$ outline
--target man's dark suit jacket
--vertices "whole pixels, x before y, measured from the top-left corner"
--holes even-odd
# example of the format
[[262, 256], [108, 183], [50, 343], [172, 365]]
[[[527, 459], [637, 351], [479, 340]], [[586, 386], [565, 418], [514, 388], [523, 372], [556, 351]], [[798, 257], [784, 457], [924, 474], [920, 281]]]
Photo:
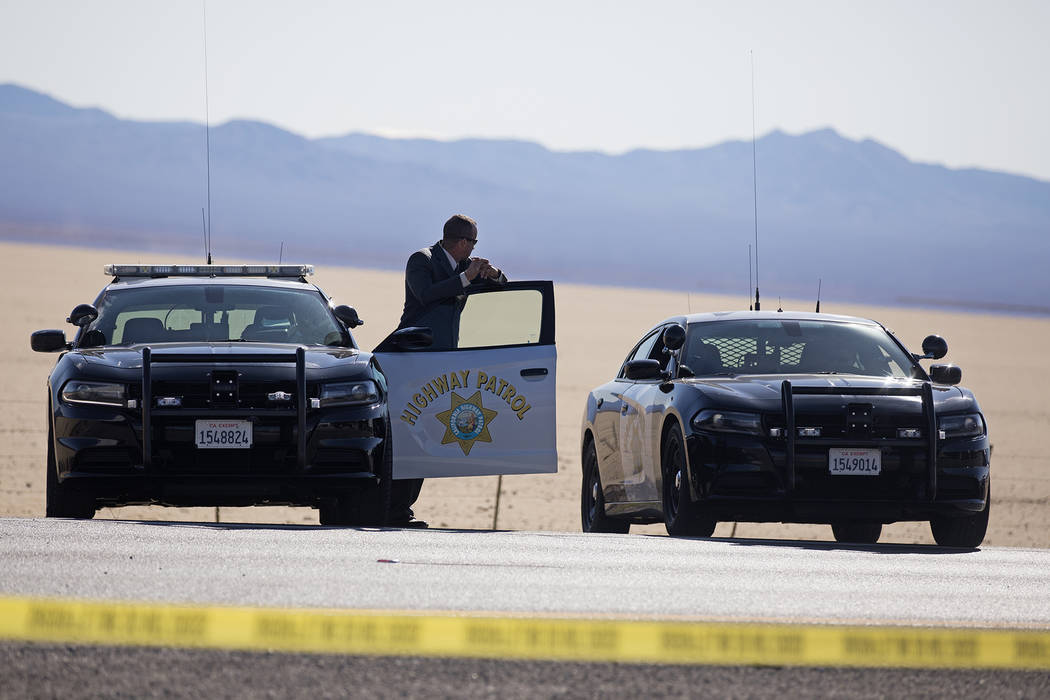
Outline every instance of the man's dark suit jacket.
[[[454, 269], [449, 263], [449, 259], [439, 242], [430, 247], [412, 253], [407, 263], [405, 281], [405, 305], [398, 329], [413, 326], [425, 326], [431, 328], [433, 335], [432, 349], [453, 349], [458, 343], [460, 315], [466, 300], [463, 286], [459, 275], [469, 267], [469, 260], [461, 261]], [[500, 278], [489, 282], [506, 283], [508, 278], [501, 273]], [[479, 276], [471, 284], [481, 284], [485, 282]]]

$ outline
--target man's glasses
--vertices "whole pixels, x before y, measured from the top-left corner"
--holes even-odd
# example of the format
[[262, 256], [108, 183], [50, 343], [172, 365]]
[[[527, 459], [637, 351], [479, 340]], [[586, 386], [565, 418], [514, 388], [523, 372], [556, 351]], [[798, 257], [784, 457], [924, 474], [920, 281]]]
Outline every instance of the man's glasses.
[[470, 242], [472, 246], [476, 245], [477, 241], [477, 238], [461, 237], [461, 239]]

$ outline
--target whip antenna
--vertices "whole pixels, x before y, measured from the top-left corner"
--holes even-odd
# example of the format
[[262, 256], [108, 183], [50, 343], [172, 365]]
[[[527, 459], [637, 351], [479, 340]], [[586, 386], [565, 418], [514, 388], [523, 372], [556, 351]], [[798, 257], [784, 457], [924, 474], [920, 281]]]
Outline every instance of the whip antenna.
[[210, 172], [210, 129], [208, 75], [207, 42], [207, 31], [206, 0], [202, 2], [203, 16], [204, 62], [205, 109], [206, 162], [206, 196], [207, 214], [205, 224], [206, 254], [207, 264], [212, 264], [211, 245]]
[[279, 263], [280, 265], [283, 261], [283, 247], [284, 243], [282, 240], [280, 244], [279, 259]]
[[753, 174], [754, 196], [754, 217], [755, 239], [755, 296], [754, 311], [760, 311], [759, 280], [758, 228], [757, 203], [757, 151], [756, 142], [755, 109], [754, 68], [753, 51], [748, 50], [751, 58], [751, 86], [752, 108], [753, 144]]
[[749, 310], [753, 310], [753, 305], [751, 296], [752, 274], [752, 247], [750, 243], [748, 246], [748, 254], [749, 262], [748, 260], [749, 279], [748, 286], [749, 306]]
[[820, 299], [822, 279], [818, 277], [818, 288], [815, 313], [820, 313]]

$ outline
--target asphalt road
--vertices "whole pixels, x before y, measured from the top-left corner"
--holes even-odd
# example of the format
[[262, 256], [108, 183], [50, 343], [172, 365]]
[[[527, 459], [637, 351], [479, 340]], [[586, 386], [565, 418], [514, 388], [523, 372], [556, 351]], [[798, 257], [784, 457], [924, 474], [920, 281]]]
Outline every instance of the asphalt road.
[[[583, 615], [595, 617], [1050, 628], [1050, 551], [994, 548], [970, 551], [924, 546], [847, 546], [825, 543], [758, 540], [692, 540], [629, 535], [432, 530], [420, 531], [148, 522], [0, 519], [0, 595], [301, 608], [495, 612], [517, 615]], [[671, 667], [543, 662], [341, 657], [213, 651], [0, 644], [0, 696], [106, 695], [400, 695], [532, 697], [557, 695], [571, 697], [710, 694], [769, 698], [786, 692], [858, 697], [905, 694], [975, 696], [997, 691], [1032, 697], [1050, 692], [1047, 673], [838, 669]]]
[[846, 546], [829, 543], [752, 540], [696, 540], [630, 535], [432, 530], [365, 529], [121, 521], [77, 521], [49, 519], [0, 519], [0, 594], [249, 606], [607, 615], [625, 617], [883, 623], [1050, 627], [1050, 550], [992, 548], [970, 551], [911, 545]]

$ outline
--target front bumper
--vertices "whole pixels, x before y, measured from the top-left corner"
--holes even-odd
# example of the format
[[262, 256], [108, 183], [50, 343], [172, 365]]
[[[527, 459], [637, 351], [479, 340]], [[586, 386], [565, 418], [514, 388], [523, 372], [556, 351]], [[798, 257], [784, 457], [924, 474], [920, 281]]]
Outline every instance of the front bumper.
[[[763, 522], [829, 523], [845, 520], [874, 520], [886, 523], [904, 520], [926, 520], [938, 516], [965, 515], [984, 510], [989, 494], [990, 452], [987, 435], [945, 440], [939, 438], [928, 387], [922, 389], [921, 413], [907, 417], [909, 427], [921, 428], [923, 439], [892, 437], [866, 426], [860, 430], [847, 429], [829, 437], [799, 437], [791, 388], [785, 381], [782, 437], [695, 431], [687, 437], [692, 494], [715, 519]], [[830, 474], [829, 450], [834, 447], [879, 449], [882, 469], [878, 475]], [[823, 393], [842, 392], [840, 387]]]
[[74, 489], [90, 493], [101, 506], [153, 503], [176, 506], [223, 505], [312, 505], [376, 483], [377, 466], [383, 457], [386, 423], [385, 406], [379, 405], [323, 410], [310, 414], [307, 424], [304, 461], [300, 466], [297, 453], [298, 427], [293, 416], [239, 416], [253, 423], [253, 446], [246, 449], [197, 449], [194, 440], [194, 423], [201, 415], [167, 416], [154, 422], [150, 460], [143, 460], [142, 417], [127, 410], [61, 405], [54, 417], [56, 463], [59, 481]]
[[832, 445], [815, 440], [797, 443], [793, 484], [789, 481], [783, 447], [758, 438], [694, 434], [687, 439], [693, 492], [706, 511], [718, 519], [763, 522], [829, 523], [845, 519], [871, 519], [889, 523], [901, 520], [925, 520], [938, 515], [965, 515], [982, 510], [987, 500], [990, 474], [987, 437], [942, 442], [938, 454], [936, 491], [931, 491], [924, 449], [851, 440], [849, 447], [878, 447], [882, 453], [882, 472], [878, 475], [830, 475], [827, 452]]

